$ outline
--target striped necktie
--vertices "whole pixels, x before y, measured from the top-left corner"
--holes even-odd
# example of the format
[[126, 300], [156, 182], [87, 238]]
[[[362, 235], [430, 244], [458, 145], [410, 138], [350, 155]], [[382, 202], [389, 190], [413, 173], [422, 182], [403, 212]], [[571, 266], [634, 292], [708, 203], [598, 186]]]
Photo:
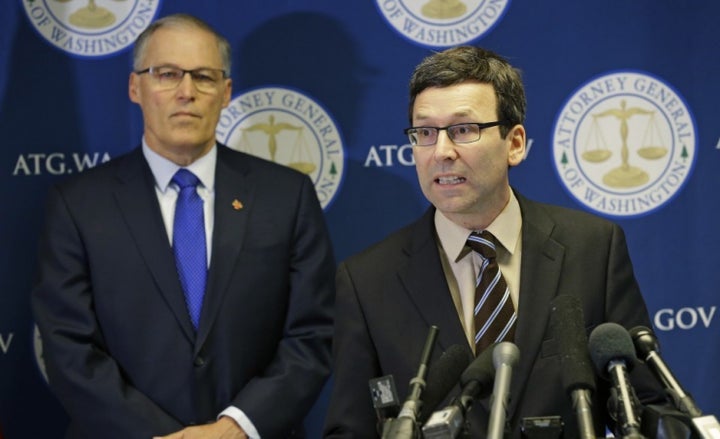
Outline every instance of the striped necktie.
[[473, 232], [468, 238], [467, 245], [482, 257], [482, 262], [476, 282], [475, 303], [474, 315], [476, 355], [481, 353], [485, 348], [493, 343], [504, 341], [512, 341], [514, 337], [516, 319], [516, 315], [508, 287], [496, 261], [496, 239], [491, 233], [484, 231], [480, 233]]

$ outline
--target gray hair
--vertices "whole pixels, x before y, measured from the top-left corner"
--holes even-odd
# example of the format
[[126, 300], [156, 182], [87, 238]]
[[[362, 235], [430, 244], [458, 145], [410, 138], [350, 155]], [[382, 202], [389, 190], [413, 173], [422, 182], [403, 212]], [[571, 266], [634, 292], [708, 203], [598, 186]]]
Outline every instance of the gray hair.
[[228, 40], [204, 21], [198, 18], [188, 14], [179, 13], [179, 14], [168, 15], [153, 22], [140, 34], [135, 42], [133, 50], [133, 67], [136, 71], [142, 68], [140, 64], [143, 59], [148, 42], [155, 31], [163, 27], [183, 28], [197, 28], [208, 32], [215, 36], [225, 73], [229, 78], [231, 71], [231, 48]]

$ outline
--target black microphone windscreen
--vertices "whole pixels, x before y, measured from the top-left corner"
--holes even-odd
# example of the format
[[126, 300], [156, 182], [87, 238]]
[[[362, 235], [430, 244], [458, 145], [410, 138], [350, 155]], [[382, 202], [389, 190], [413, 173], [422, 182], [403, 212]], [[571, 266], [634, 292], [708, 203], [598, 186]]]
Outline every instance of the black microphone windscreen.
[[423, 402], [418, 421], [423, 424], [450, 392], [454, 386], [458, 383], [458, 379], [470, 362], [471, 356], [469, 349], [460, 345], [452, 345], [434, 362], [429, 366], [426, 382], [426, 387], [423, 393]]
[[595, 377], [588, 349], [588, 339], [585, 328], [585, 324], [581, 302], [576, 296], [568, 295], [559, 295], [551, 302], [551, 325], [553, 336], [558, 342], [560, 358], [562, 385], [566, 393], [570, 394], [574, 389], [585, 389], [595, 393]]
[[654, 351], [655, 352], [660, 353], [659, 345], [656, 337], [652, 330], [643, 326], [638, 326], [631, 329], [629, 332], [634, 343], [637, 355], [641, 357], [644, 361], [650, 353]]
[[595, 328], [590, 335], [589, 340], [589, 346], [590, 354], [598, 374], [607, 380], [609, 376], [607, 369], [608, 363], [613, 360], [619, 360], [624, 362], [628, 372], [633, 368], [636, 358], [635, 349], [631, 338], [627, 330], [622, 326], [616, 323], [608, 322], [600, 325]]
[[474, 395], [476, 399], [481, 399], [489, 396], [492, 391], [495, 374], [495, 368], [493, 362], [493, 350], [496, 345], [496, 343], [489, 346], [479, 354], [465, 370], [460, 377], [460, 385], [464, 388], [470, 381], [475, 381], [480, 385], [476, 388], [480, 391], [478, 395]]

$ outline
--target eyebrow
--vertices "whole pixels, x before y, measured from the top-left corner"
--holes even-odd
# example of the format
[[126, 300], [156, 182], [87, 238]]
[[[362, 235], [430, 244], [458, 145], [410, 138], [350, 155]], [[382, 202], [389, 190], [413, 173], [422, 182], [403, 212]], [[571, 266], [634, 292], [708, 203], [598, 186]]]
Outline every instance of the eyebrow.
[[179, 65], [175, 63], [167, 62], [164, 63], [160, 62], [162, 63], [151, 64], [152, 66], [156, 68], [165, 67], [171, 67], [190, 71], [206, 69], [213, 70], [224, 70], [224, 68], [220, 67], [216, 67], [202, 66], [191, 68], [184, 68]]
[[[448, 117], [451, 119], [474, 118], [470, 111], [459, 111], [452, 114]], [[434, 116], [425, 115], [425, 114], [420, 113], [413, 116], [413, 120], [414, 119], [419, 122], [427, 120], [433, 118]], [[464, 123], [462, 122], [456, 122], [459, 123]]]

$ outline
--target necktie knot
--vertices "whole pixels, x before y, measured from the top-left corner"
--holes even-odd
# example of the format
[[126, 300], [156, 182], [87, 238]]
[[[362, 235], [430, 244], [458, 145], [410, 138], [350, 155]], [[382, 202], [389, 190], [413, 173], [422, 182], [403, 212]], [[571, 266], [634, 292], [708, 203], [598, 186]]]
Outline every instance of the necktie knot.
[[178, 185], [181, 189], [194, 188], [198, 185], [200, 181], [198, 177], [190, 171], [186, 169], [182, 168], [176, 172], [172, 178], [172, 182]]
[[474, 232], [468, 237], [467, 244], [472, 250], [480, 254], [486, 259], [493, 259], [497, 256], [496, 249], [496, 239], [489, 231], [483, 231], [480, 233]]

